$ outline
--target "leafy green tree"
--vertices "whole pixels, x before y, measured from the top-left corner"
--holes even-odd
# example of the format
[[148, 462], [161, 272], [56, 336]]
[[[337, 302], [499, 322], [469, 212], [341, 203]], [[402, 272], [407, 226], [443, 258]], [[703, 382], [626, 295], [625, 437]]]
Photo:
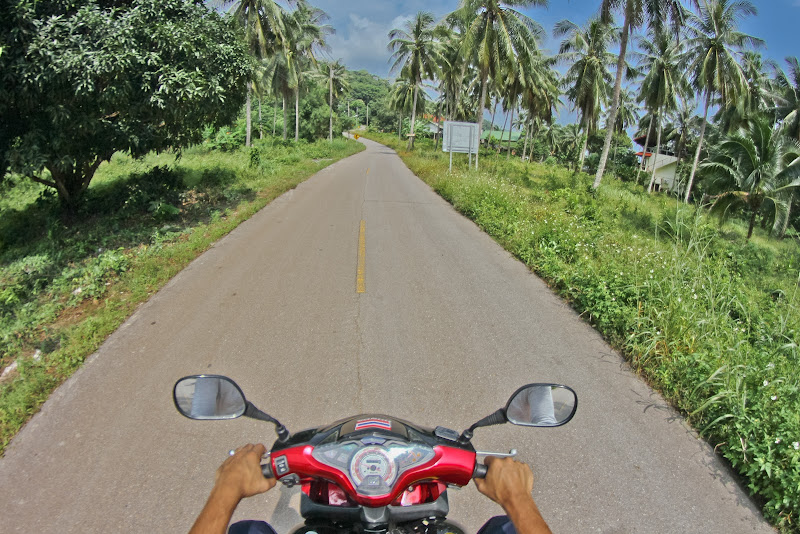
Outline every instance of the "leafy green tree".
[[800, 144], [790, 139], [764, 119], [751, 122], [748, 128], [735, 133], [722, 142], [715, 155], [700, 166], [713, 185], [732, 189], [715, 197], [712, 212], [724, 215], [732, 208], [744, 205], [750, 212], [750, 218], [747, 239], [751, 238], [757, 216], [761, 210], [767, 208], [774, 218], [773, 233], [778, 234], [785, 232], [791, 206], [793, 191], [800, 187]]
[[[516, 7], [547, 6], [547, 0], [511, 0], [507, 1], [489, 0], [462, 0], [459, 8], [461, 17], [469, 22], [462, 41], [462, 53], [471, 57], [475, 54], [478, 73], [481, 84], [477, 109], [476, 124], [481, 125], [486, 101], [487, 83], [489, 77], [496, 78], [500, 77], [504, 68], [509, 68], [517, 62], [518, 58], [532, 55], [544, 33], [542, 26], [518, 11]], [[476, 169], [478, 165], [478, 157], [476, 153]]]
[[575, 107], [580, 113], [580, 126], [584, 136], [584, 140], [577, 169], [582, 170], [589, 136], [596, 130], [601, 110], [608, 102], [611, 95], [611, 85], [612, 77], [609, 69], [614, 63], [615, 56], [608, 52], [608, 48], [615, 40], [616, 31], [612, 26], [597, 19], [591, 19], [583, 29], [567, 19], [557, 23], [553, 32], [556, 37], [565, 37], [561, 43], [557, 61], [570, 66], [561, 82], [566, 88], [566, 96], [573, 102]]
[[360, 100], [362, 105], [369, 103], [371, 104], [376, 103], [386, 97], [389, 92], [390, 85], [388, 81], [368, 72], [365, 70], [347, 71], [347, 77], [350, 88], [349, 98], [353, 100]]
[[[299, 109], [299, 139], [311, 142], [318, 139], [322, 139], [328, 137], [329, 129], [330, 111], [328, 108], [328, 90], [322, 84], [307, 84], [304, 88], [304, 95], [300, 102]], [[337, 128], [338, 120], [334, 116], [334, 128]]]
[[109, 159], [117, 151], [126, 151], [137, 157], [153, 150], [182, 147], [201, 140], [204, 125], [232, 123], [245, 100], [245, 83], [252, 71], [247, 54], [234, 27], [204, 5], [188, 0], [135, 0], [112, 9], [105, 3], [87, 1], [76, 7], [73, 2], [5, 2], [0, 21], [1, 42], [7, 43], [0, 58], [0, 133], [0, 158], [4, 168], [55, 189], [66, 211], [73, 212], [101, 162]]
[[736, 30], [743, 16], [756, 15], [756, 9], [749, 0], [703, 0], [699, 14], [689, 13], [687, 29], [689, 36], [686, 46], [688, 51], [688, 67], [694, 87], [705, 96], [704, 115], [694, 159], [685, 194], [685, 202], [689, 202], [695, 175], [698, 167], [705, 132], [708, 120], [708, 111], [714, 96], [718, 97], [718, 103], [722, 108], [735, 105], [747, 85], [743, 70], [738, 60], [737, 52], [748, 45], [755, 46], [761, 44], [761, 40]]
[[[439, 71], [439, 66], [442, 61], [439, 44], [436, 37], [434, 16], [430, 13], [420, 11], [413, 19], [407, 22], [404, 29], [394, 29], [389, 32], [390, 43], [388, 47], [392, 54], [391, 58], [394, 62], [390, 71], [401, 69], [401, 76], [407, 77], [414, 87], [414, 95], [411, 110], [411, 130], [415, 133], [416, 115], [416, 104], [420, 87], [424, 79], [434, 79]], [[413, 149], [415, 135], [409, 135], [408, 150]]]

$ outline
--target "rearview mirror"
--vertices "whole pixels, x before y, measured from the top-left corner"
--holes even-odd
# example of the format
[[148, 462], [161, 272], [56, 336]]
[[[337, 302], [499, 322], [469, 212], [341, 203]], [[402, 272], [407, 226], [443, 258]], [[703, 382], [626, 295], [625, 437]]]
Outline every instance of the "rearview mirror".
[[233, 419], [243, 415], [246, 408], [245, 396], [237, 384], [229, 378], [216, 375], [196, 375], [180, 379], [175, 385], [173, 393], [173, 400], [178, 411], [183, 415], [191, 419], [208, 420]]
[[514, 393], [509, 400], [505, 410], [507, 420], [513, 424], [524, 426], [545, 427], [556, 427], [567, 423], [574, 415], [577, 408], [577, 395], [572, 389], [564, 385], [552, 384], [530, 384], [521, 388]]

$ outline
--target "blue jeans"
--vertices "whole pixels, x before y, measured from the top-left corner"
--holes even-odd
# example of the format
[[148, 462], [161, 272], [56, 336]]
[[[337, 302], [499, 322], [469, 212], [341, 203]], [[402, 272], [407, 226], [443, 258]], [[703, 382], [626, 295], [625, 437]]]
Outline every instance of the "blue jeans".
[[[231, 525], [227, 534], [278, 534], [267, 522], [248, 520], [238, 522]], [[491, 519], [481, 527], [477, 534], [516, 534], [516, 530], [507, 516], [496, 516]]]

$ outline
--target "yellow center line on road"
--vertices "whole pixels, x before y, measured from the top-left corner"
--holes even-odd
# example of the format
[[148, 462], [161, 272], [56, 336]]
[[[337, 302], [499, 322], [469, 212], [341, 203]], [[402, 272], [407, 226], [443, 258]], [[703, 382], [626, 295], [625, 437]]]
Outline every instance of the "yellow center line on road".
[[365, 274], [366, 249], [365, 226], [365, 221], [361, 219], [360, 224], [359, 240], [358, 253], [358, 261], [357, 274], [356, 293], [366, 293]]
[[366, 175], [368, 175], [370, 170], [370, 168], [367, 168], [366, 173]]

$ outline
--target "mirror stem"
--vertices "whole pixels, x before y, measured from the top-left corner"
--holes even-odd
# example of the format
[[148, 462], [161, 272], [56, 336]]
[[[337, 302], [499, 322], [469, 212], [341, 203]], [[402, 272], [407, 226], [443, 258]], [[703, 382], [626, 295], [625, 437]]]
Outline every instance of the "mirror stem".
[[501, 408], [492, 414], [483, 418], [474, 424], [468, 429], [463, 432], [458, 441], [462, 443], [467, 443], [472, 439], [475, 428], [497, 425], [506, 423], [508, 420], [506, 416], [505, 409]]
[[247, 400], [244, 415], [258, 420], [270, 422], [276, 425], [276, 432], [278, 435], [278, 441], [284, 442], [289, 438], [289, 433], [285, 426], [276, 419], [260, 410], [248, 400]]

